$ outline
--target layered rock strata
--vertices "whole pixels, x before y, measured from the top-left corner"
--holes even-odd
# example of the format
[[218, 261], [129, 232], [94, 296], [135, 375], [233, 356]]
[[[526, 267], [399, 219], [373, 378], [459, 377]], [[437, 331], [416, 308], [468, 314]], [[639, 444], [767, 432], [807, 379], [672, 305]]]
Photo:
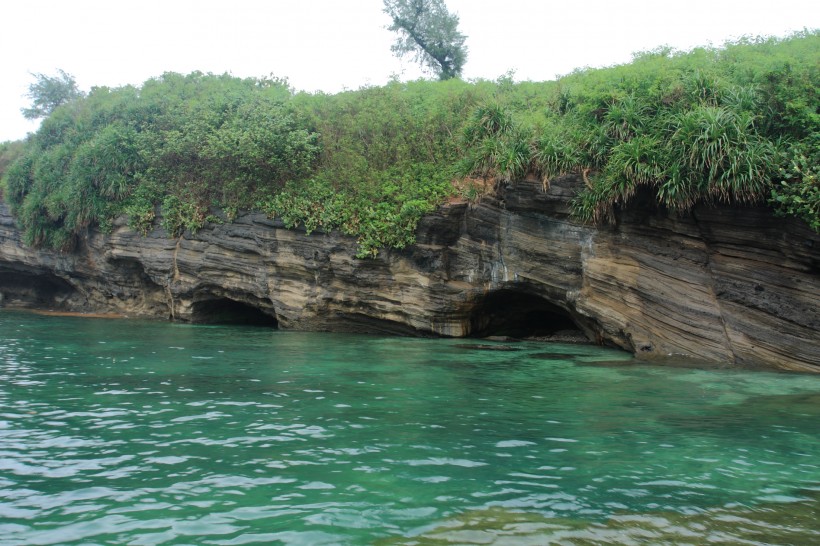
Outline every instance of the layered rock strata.
[[591, 341], [619, 346], [642, 358], [659, 360], [683, 358], [750, 367], [769, 367], [798, 371], [820, 371], [820, 237], [798, 221], [776, 218], [766, 208], [699, 208], [680, 218], [644, 204], [619, 213], [613, 226], [586, 227], [569, 217], [569, 201], [581, 182], [571, 177], [555, 180], [547, 190], [535, 181], [520, 181], [479, 202], [446, 205], [420, 222], [415, 246], [399, 251], [384, 251], [375, 259], [357, 260], [355, 240], [335, 232], [306, 235], [256, 213], [171, 240], [160, 227], [143, 237], [119, 221], [110, 235], [90, 230], [71, 254], [26, 248], [6, 205], [0, 205], [0, 299], [10, 305], [198, 321], [251, 318], [287, 329], [451, 336], [478, 336], [494, 334], [549, 336], [575, 328]]

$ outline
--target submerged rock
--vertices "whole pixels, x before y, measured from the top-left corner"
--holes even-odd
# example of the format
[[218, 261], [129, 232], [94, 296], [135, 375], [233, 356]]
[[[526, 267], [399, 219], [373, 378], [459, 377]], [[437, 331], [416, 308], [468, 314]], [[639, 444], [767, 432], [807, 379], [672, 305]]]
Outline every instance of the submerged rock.
[[539, 513], [495, 507], [471, 511], [451, 517], [432, 529], [426, 529], [410, 537], [393, 537], [377, 542], [380, 546], [396, 545], [503, 544], [530, 545], [561, 544], [598, 546], [602, 544], [623, 545], [650, 544], [813, 544], [820, 540], [820, 532], [816, 526], [817, 491], [803, 490], [791, 502], [767, 503], [753, 507], [742, 506], [718, 507], [701, 512], [684, 514], [666, 511], [647, 513], [623, 511], [603, 521], [565, 517], [553, 517]]
[[514, 347], [507, 345], [498, 345], [476, 344], [458, 344], [454, 347], [465, 349], [474, 350], [495, 351], [499, 351], [512, 352], [519, 351], [522, 349], [518, 347]]
[[571, 360], [575, 359], [580, 355], [568, 353], [552, 352], [543, 352], [530, 355], [530, 358], [533, 358], [545, 360]]

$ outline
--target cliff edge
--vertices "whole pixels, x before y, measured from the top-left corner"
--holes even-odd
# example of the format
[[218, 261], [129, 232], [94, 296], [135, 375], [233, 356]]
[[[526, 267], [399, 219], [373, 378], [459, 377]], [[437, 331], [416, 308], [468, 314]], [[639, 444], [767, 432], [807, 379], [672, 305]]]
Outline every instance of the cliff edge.
[[538, 181], [519, 181], [476, 203], [451, 203], [425, 218], [418, 227], [416, 244], [401, 251], [386, 250], [373, 260], [355, 259], [356, 241], [335, 232], [306, 234], [258, 214], [244, 214], [231, 223], [210, 225], [198, 232], [171, 240], [160, 227], [143, 237], [120, 221], [109, 235], [90, 230], [71, 254], [26, 247], [6, 205], [0, 202], [0, 305], [88, 312], [102, 312], [200, 322], [255, 320], [288, 329], [454, 336], [508, 335], [553, 338], [576, 332], [593, 342], [617, 345], [644, 359], [663, 360], [684, 358], [739, 366], [820, 372], [820, 236], [797, 220], [777, 218], [766, 208], [696, 207], [692, 213], [679, 218], [647, 205], [617, 213], [615, 225], [599, 227], [583, 225], [569, 217], [568, 202], [582, 181], [569, 176], [554, 181], [546, 192]]

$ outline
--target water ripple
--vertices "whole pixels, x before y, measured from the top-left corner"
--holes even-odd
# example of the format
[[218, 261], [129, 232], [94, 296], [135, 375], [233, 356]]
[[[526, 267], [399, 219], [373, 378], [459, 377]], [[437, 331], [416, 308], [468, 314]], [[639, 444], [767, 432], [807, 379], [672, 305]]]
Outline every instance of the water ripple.
[[12, 329], [26, 328], [27, 335], [14, 334], [0, 311], [0, 447], [0, 544], [253, 544], [489, 543], [500, 544], [602, 544], [760, 542], [767, 534], [780, 543], [819, 542], [815, 517], [820, 485], [816, 425], [820, 416], [819, 378], [793, 375], [732, 373], [674, 369], [579, 367], [576, 361], [600, 358], [601, 348], [572, 346], [553, 352], [577, 355], [572, 359], [548, 357], [543, 345], [522, 343], [517, 351], [468, 350], [448, 340], [407, 340], [144, 323], [85, 322], [77, 319], [15, 316]]

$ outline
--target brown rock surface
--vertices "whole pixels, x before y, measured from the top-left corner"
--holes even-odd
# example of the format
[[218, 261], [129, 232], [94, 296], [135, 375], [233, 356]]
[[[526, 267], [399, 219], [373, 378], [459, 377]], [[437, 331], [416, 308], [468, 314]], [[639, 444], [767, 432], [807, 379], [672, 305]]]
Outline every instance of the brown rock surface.
[[457, 336], [497, 334], [547, 336], [577, 327], [593, 341], [617, 345], [647, 359], [693, 359], [752, 367], [770, 367], [799, 371], [820, 371], [820, 237], [798, 221], [777, 218], [764, 208], [698, 208], [690, 215], [675, 218], [643, 206], [619, 214], [615, 225], [597, 228], [581, 225], [568, 217], [568, 201], [580, 181], [568, 177], [554, 181], [546, 193], [538, 182], [520, 182], [479, 203], [447, 205], [421, 221], [415, 246], [401, 251], [384, 251], [374, 260], [355, 260], [355, 241], [336, 232], [307, 235], [258, 214], [246, 214], [230, 224], [208, 226], [196, 234], [170, 240], [160, 228], [142, 238], [120, 221], [110, 236], [91, 231], [69, 255], [25, 247], [6, 206], [0, 203], [0, 301], [10, 305], [198, 321], [231, 320], [249, 316], [291, 329]]

